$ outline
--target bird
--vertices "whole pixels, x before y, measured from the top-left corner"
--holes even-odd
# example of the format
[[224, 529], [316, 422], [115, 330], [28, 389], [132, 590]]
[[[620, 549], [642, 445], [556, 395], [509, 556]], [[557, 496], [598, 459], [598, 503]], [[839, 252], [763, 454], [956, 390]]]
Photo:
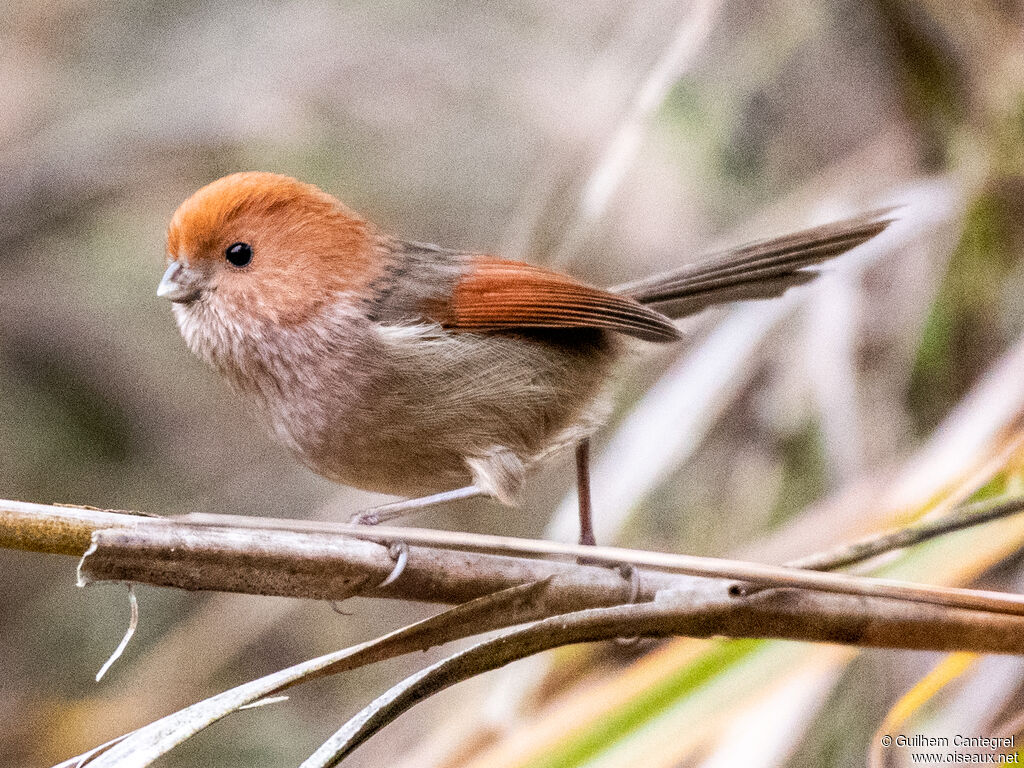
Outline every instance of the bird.
[[608, 417], [610, 389], [618, 364], [639, 345], [674, 343], [683, 337], [674, 321], [727, 302], [774, 298], [817, 277], [820, 265], [875, 237], [894, 220], [887, 209], [726, 250], [703, 260], [627, 284], [601, 289], [553, 269], [470, 250], [455, 250], [392, 236], [318, 187], [284, 175], [257, 171], [228, 174], [199, 189], [175, 210], [167, 230], [165, 270], [156, 294], [171, 301], [177, 325], [189, 349], [223, 376], [248, 407], [262, 415], [274, 437], [311, 470], [341, 484], [408, 499], [361, 515], [359, 522], [375, 523], [414, 508], [480, 494], [512, 507], [518, 504], [527, 472], [562, 452], [575, 451], [581, 544], [594, 544], [589, 487], [589, 440]]

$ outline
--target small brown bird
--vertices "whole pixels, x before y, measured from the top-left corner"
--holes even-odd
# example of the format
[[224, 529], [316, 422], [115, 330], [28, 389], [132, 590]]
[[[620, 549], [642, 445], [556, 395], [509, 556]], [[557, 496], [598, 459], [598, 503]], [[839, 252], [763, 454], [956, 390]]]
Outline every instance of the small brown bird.
[[226, 377], [234, 389], [265, 415], [275, 437], [315, 472], [338, 482], [368, 490], [415, 498], [414, 507], [480, 492], [514, 505], [527, 470], [553, 454], [576, 447], [582, 541], [591, 543], [586, 441], [606, 417], [603, 392], [630, 338], [664, 344], [681, 338], [672, 321], [724, 302], [775, 297], [816, 277], [813, 267], [875, 237], [891, 220], [882, 212], [739, 247], [701, 263], [604, 291], [557, 272], [520, 262], [401, 240], [386, 234], [318, 188], [275, 173], [234, 173], [203, 187], [178, 208], [167, 231], [167, 269], [156, 293], [172, 301], [176, 321], [190, 349]]

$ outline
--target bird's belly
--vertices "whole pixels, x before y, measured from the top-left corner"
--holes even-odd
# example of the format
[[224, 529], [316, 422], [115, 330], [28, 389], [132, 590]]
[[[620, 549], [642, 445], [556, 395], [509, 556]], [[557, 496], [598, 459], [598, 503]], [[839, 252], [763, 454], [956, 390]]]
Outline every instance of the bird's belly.
[[412, 497], [469, 485], [474, 479], [466, 461], [501, 451], [511, 452], [525, 466], [590, 434], [599, 425], [604, 413], [595, 403], [614, 353], [602, 332], [580, 331], [521, 335], [450, 333], [433, 326], [384, 326], [374, 372], [355, 386], [325, 385], [318, 394], [318, 418], [308, 419], [304, 434], [295, 434], [294, 426], [304, 421], [291, 414], [275, 422], [289, 425], [288, 434], [281, 436], [309, 467], [330, 479], [367, 490]]

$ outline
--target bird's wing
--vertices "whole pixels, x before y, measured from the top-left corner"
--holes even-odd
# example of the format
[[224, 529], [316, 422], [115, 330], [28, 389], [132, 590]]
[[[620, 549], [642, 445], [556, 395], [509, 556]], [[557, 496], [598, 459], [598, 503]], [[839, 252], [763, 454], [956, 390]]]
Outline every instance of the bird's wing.
[[560, 273], [524, 263], [482, 255], [467, 256], [467, 267], [456, 283], [450, 301], [432, 308], [431, 316], [446, 328], [469, 331], [494, 331], [539, 328], [595, 328], [613, 331], [651, 341], [671, 341], [680, 338], [679, 330], [663, 315], [645, 307], [631, 298], [588, 286]]

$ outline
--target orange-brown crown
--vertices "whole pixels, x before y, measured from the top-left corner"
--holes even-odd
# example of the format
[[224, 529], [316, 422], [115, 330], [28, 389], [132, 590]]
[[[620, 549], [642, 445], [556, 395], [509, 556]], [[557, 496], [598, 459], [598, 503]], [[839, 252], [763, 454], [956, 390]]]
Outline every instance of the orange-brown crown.
[[[282, 175], [262, 172], [244, 172], [228, 175], [198, 190], [176, 210], [166, 234], [168, 257], [199, 273], [222, 301], [257, 312], [277, 322], [299, 321], [340, 291], [360, 292], [376, 274], [373, 227], [330, 195], [313, 186]], [[225, 250], [238, 241], [252, 246], [253, 261], [242, 270], [225, 263]]]

